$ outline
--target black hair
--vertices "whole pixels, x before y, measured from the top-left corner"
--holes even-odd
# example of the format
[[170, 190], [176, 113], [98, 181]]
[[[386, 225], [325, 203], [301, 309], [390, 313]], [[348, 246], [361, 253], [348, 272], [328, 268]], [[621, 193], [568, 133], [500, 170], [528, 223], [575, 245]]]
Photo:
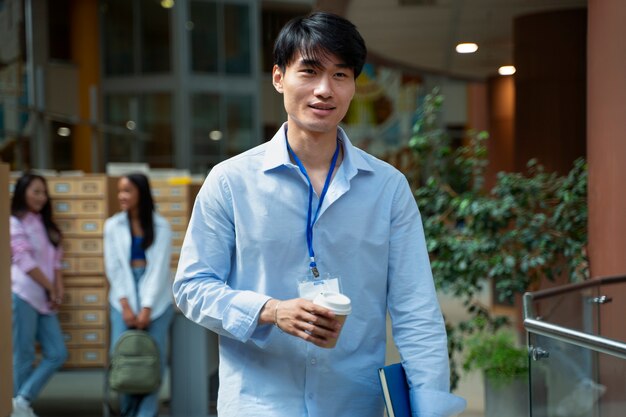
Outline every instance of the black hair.
[[56, 247], [60, 244], [62, 237], [61, 231], [52, 218], [52, 206], [48, 191], [47, 183], [44, 177], [30, 172], [26, 172], [16, 182], [11, 203], [11, 214], [20, 219], [24, 217], [29, 210], [26, 200], [26, 191], [33, 181], [37, 179], [42, 180], [47, 198], [47, 200], [40, 212], [45, 229], [49, 240], [52, 245]]
[[353, 23], [342, 17], [331, 13], [323, 12], [316, 12], [309, 15], [292, 19], [282, 28], [274, 44], [274, 63], [284, 72], [287, 66], [293, 62], [296, 53], [300, 52], [309, 59], [319, 61], [331, 54], [338, 56], [349, 67], [353, 69], [355, 78], [361, 73], [367, 54], [366, 44]]
[[141, 226], [143, 230], [143, 239], [142, 248], [145, 250], [154, 242], [154, 228], [153, 219], [154, 203], [148, 178], [143, 173], [132, 173], [124, 176], [138, 189], [138, 213]]

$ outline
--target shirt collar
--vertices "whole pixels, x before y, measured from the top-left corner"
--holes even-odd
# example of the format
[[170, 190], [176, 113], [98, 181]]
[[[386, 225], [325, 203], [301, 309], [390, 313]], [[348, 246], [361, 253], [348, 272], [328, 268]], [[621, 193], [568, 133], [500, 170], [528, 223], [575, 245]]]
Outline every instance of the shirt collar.
[[22, 218], [22, 221], [32, 222], [36, 221], [40, 221], [42, 218], [42, 217], [41, 213], [36, 213], [31, 211], [27, 211]]
[[[268, 142], [263, 163], [263, 171], [269, 171], [282, 166], [293, 166], [286, 145], [286, 139], [287, 123], [285, 122], [270, 141]], [[338, 137], [344, 146], [344, 152], [342, 164], [347, 173], [353, 172], [355, 175], [358, 170], [369, 171], [374, 171], [373, 167], [363, 156], [362, 152], [353, 146], [344, 130], [338, 126]]]

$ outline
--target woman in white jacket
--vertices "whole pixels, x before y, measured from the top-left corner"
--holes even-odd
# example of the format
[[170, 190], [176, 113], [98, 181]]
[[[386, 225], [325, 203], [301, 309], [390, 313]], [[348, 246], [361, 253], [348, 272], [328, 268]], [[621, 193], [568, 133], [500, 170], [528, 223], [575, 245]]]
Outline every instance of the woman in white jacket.
[[[107, 219], [104, 230], [104, 254], [106, 274], [110, 285], [109, 293], [111, 334], [111, 351], [124, 331], [128, 329], [137, 329], [146, 330], [152, 337], [158, 346], [161, 360], [161, 373], [165, 370], [166, 364], [169, 329], [173, 316], [170, 272], [171, 238], [171, 229], [168, 222], [155, 211], [148, 179], [144, 174], [130, 174], [120, 178], [118, 185], [118, 199], [122, 211]], [[121, 395], [121, 407], [124, 414], [140, 417], [155, 417], [158, 413], [158, 389], [146, 396], [133, 398], [129, 395]]]

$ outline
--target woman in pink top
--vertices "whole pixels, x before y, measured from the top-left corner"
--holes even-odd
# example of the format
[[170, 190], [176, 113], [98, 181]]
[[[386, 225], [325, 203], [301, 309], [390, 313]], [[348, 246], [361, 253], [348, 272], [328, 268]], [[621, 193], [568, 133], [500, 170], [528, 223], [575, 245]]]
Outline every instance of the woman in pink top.
[[[63, 364], [67, 357], [67, 350], [65, 346], [57, 313], [63, 297], [63, 287], [61, 269], [61, 232], [52, 219], [50, 202], [45, 179], [37, 175], [26, 173], [16, 182], [11, 207], [10, 229], [12, 260], [11, 270], [12, 290], [12, 321], [14, 382], [13, 417], [35, 417], [31, 405], [50, 378]], [[37, 366], [33, 367], [36, 340], [41, 347], [42, 357]]]

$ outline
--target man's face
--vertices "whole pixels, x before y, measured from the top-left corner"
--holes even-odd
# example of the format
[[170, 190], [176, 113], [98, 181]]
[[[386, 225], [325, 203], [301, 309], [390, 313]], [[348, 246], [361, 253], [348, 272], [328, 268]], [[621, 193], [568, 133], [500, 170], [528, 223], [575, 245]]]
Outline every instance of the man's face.
[[328, 133], [332, 132], [334, 137], [338, 123], [344, 118], [355, 91], [355, 81], [353, 69], [349, 68], [336, 55], [329, 55], [323, 58], [321, 62], [309, 60], [298, 52], [292, 61], [283, 72], [275, 65], [273, 69], [273, 83], [277, 91], [284, 95], [284, 104], [288, 117], [290, 133], [313, 135]]

